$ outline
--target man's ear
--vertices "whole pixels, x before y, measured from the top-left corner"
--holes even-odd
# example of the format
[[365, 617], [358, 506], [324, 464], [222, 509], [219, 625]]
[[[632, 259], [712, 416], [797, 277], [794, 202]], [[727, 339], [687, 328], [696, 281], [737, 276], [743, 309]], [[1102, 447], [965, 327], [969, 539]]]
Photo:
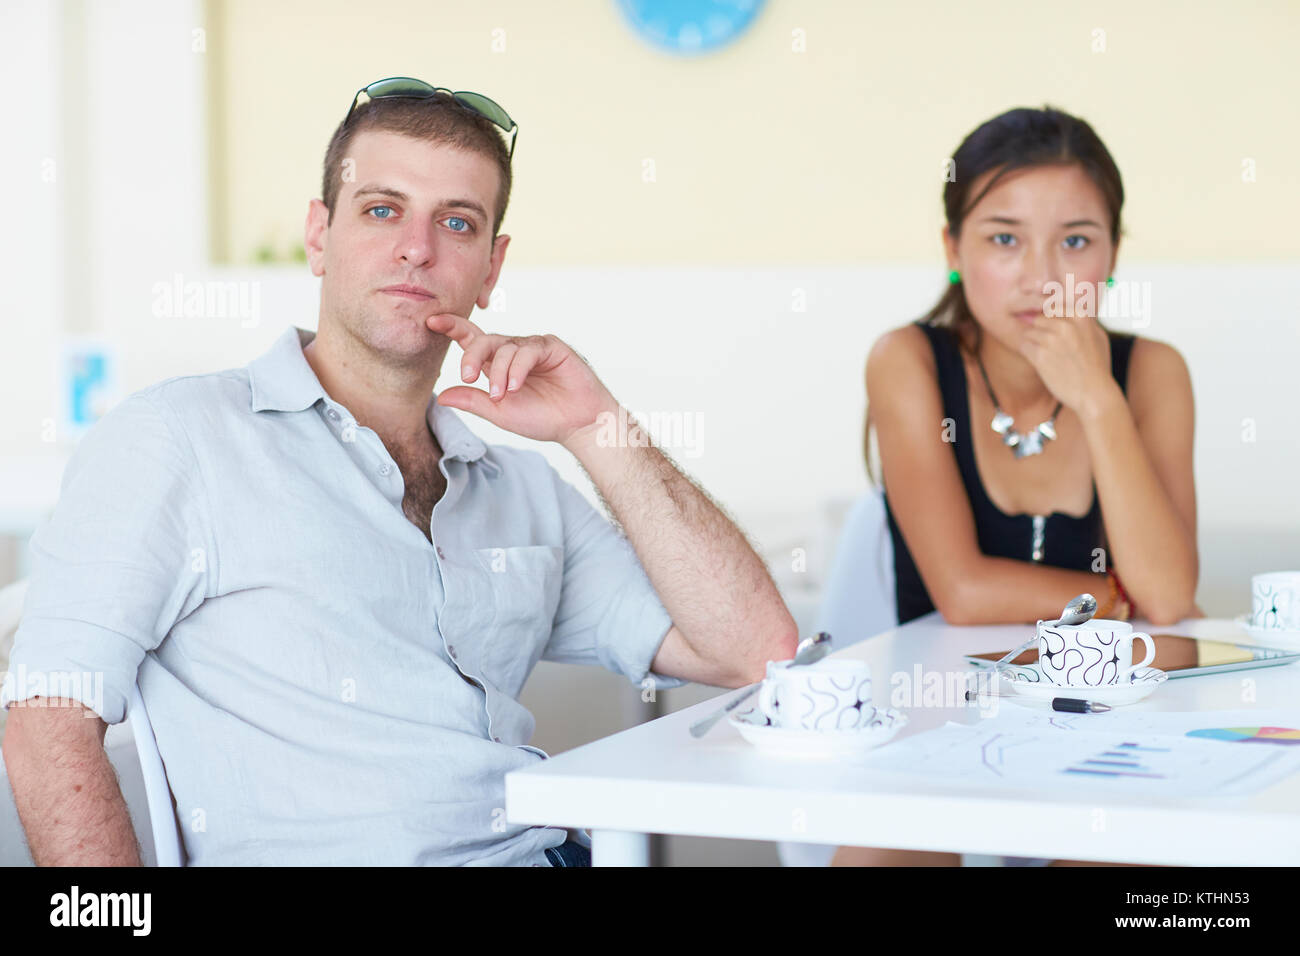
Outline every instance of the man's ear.
[[309, 203], [304, 232], [304, 244], [309, 264], [313, 275], [318, 277], [324, 275], [324, 260], [329, 224], [328, 225], [329, 213], [324, 203], [318, 199], [312, 199]]
[[494, 241], [490, 271], [484, 282], [476, 301], [477, 306], [481, 309], [487, 309], [490, 304], [491, 294], [498, 280], [504, 260], [507, 247], [511, 237], [507, 235], [499, 235]]

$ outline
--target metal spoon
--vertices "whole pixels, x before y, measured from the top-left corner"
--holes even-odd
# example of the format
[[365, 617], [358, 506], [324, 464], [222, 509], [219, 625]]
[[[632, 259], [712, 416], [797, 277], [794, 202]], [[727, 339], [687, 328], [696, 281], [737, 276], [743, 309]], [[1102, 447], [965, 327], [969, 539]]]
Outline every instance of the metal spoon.
[[[1096, 599], [1089, 593], [1082, 593], [1074, 598], [1067, 604], [1058, 620], [1042, 623], [1050, 626], [1073, 625], [1081, 624], [1089, 620], [1095, 615], [1097, 608]], [[1033, 637], [1008, 653], [994, 664], [992, 670], [995, 673], [1007, 662], [1037, 642], [1038, 637], [1036, 632]]]
[[[793, 667], [809, 665], [823, 658], [831, 649], [831, 635], [826, 632], [820, 632], [814, 636], [805, 639], [798, 645], [796, 653], [789, 666]], [[701, 737], [710, 730], [715, 723], [754, 694], [762, 685], [761, 681], [749, 688], [726, 705], [711, 715], [690, 726], [690, 733], [695, 737]]]

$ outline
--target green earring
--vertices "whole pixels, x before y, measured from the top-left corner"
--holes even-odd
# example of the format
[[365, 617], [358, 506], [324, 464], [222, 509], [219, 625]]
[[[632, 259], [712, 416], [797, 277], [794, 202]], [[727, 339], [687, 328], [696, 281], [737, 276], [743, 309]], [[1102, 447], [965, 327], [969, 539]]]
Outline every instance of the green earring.
[[952, 270], [949, 274], [949, 280], [950, 284], [957, 284], [960, 280], [960, 273], [956, 270]]
[[1106, 281], [1106, 285], [1109, 287], [1113, 287], [1115, 281], [1113, 276], [1109, 276]]

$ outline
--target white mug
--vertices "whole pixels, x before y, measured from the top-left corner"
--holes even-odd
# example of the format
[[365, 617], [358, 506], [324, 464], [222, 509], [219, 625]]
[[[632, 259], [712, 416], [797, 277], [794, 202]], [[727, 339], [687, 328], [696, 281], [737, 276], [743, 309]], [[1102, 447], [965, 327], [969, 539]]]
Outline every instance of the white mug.
[[1251, 580], [1252, 607], [1251, 624], [1257, 628], [1284, 630], [1300, 630], [1300, 571], [1287, 571], [1254, 575]]
[[[1150, 665], [1155, 655], [1154, 640], [1147, 634], [1134, 631], [1129, 623], [1117, 620], [1093, 619], [1078, 625], [1057, 625], [1053, 622], [1038, 621], [1039, 669], [1047, 680], [1056, 685], [1098, 687], [1127, 682], [1134, 671]], [[1132, 664], [1132, 643], [1139, 638], [1147, 644], [1147, 656], [1138, 664]]]
[[865, 727], [876, 713], [872, 705], [870, 668], [866, 662], [840, 659], [825, 659], [811, 665], [789, 668], [790, 661], [768, 661], [767, 676], [761, 687], [758, 708], [773, 726], [809, 730], [849, 730]]

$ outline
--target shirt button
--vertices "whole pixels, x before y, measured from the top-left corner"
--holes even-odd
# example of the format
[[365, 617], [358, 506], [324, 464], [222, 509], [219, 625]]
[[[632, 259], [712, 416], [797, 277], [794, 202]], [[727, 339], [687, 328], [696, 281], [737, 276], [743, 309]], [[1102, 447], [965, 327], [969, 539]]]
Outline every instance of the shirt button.
[[333, 420], [338, 421], [339, 417], [338, 413], [333, 409], [329, 409], [327, 413], [328, 417]]
[[392, 469], [390, 465], [384, 463], [378, 470], [380, 475], [387, 476]]
[[449, 646], [448, 649], [450, 656], [454, 658], [455, 656], [455, 650], [454, 646]]
[[493, 738], [494, 742], [501, 742], [501, 738], [497, 737], [495, 737]]
[[442, 548], [439, 546], [437, 549], [437, 553], [440, 558], [446, 558]]

